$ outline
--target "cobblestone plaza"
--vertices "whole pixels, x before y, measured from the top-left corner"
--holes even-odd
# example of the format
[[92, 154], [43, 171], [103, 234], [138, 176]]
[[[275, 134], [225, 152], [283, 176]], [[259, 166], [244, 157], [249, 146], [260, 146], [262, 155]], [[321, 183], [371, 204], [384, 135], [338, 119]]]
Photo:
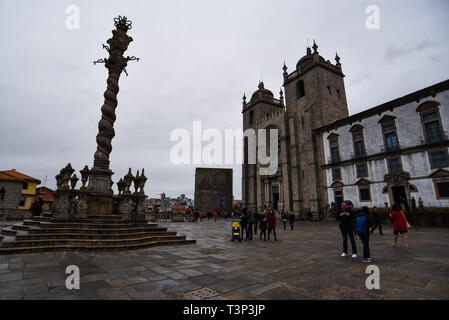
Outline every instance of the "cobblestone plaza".
[[[198, 223], [161, 223], [170, 230], [174, 230], [190, 239], [196, 239], [198, 244], [167, 247], [160, 247], [131, 251], [99, 252], [53, 252], [0, 256], [0, 299], [143, 299], [147, 300], [166, 299], [208, 299], [267, 300], [286, 299], [290, 300], [309, 299], [449, 299], [449, 229], [415, 227], [409, 232], [410, 250], [391, 247], [392, 229], [390, 225], [384, 225], [384, 236], [374, 235], [371, 240], [372, 263], [380, 268], [380, 290], [368, 290], [365, 286], [367, 264], [361, 263], [361, 258], [341, 257], [341, 236], [336, 223], [330, 222], [314, 223], [297, 221], [294, 231], [284, 231], [279, 224], [277, 230], [278, 241], [260, 241], [257, 234], [253, 241], [230, 242], [231, 221], [220, 220], [216, 222], [206, 220]], [[79, 266], [81, 277], [80, 290], [68, 290], [65, 285], [68, 276], [65, 272], [68, 265]], [[358, 239], [358, 250], [361, 254], [361, 243]]]

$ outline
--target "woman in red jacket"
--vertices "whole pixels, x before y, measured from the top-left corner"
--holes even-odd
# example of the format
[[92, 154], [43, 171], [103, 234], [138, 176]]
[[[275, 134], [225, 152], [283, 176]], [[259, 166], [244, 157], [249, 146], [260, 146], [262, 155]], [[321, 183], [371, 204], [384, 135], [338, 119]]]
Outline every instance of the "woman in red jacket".
[[389, 217], [392, 222], [393, 222], [394, 236], [394, 241], [392, 245], [393, 247], [397, 247], [398, 233], [402, 234], [404, 238], [404, 248], [408, 250], [408, 238], [407, 234], [408, 230], [408, 224], [404, 214], [401, 208], [398, 204], [394, 204], [392, 207], [392, 213], [390, 213]]

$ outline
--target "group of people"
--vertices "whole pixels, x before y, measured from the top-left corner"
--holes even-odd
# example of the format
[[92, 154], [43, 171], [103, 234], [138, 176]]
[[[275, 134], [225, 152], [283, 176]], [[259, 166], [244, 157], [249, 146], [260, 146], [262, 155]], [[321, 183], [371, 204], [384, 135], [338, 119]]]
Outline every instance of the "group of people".
[[[245, 208], [243, 208], [240, 215], [233, 213], [233, 219], [238, 218], [241, 228], [242, 235], [242, 239], [249, 240], [253, 240], [253, 234], [256, 235], [259, 229], [259, 238], [261, 241], [263, 236], [264, 241], [270, 240], [271, 233], [275, 241], [277, 241], [276, 230], [276, 212], [272, 209], [266, 209], [259, 213], [257, 211], [253, 213], [252, 211]], [[284, 229], [286, 231], [286, 222], [289, 221], [290, 227], [292, 231], [294, 228], [295, 217], [294, 213], [288, 214], [288, 212], [283, 210], [281, 213]]]
[[[359, 237], [363, 245], [363, 257], [362, 262], [367, 263], [372, 262], [370, 249], [369, 246], [370, 234], [373, 234], [374, 230], [378, 227], [381, 235], [382, 235], [382, 231], [379, 214], [374, 206], [372, 215], [367, 207], [365, 205], [362, 209], [355, 212], [352, 209], [352, 204], [349, 202], [341, 202], [341, 212], [336, 217], [337, 221], [340, 221], [340, 228], [343, 240], [343, 252], [340, 256], [344, 257], [348, 256], [348, 237], [351, 243], [352, 253], [352, 258], [357, 258], [357, 248], [355, 240], [355, 237]], [[408, 236], [407, 236], [409, 225], [399, 203], [392, 206], [392, 211], [389, 216], [389, 218], [393, 224], [394, 240], [392, 244], [393, 247], [397, 247], [398, 235], [402, 233], [404, 240], [404, 247], [408, 250]]]
[[198, 223], [198, 219], [201, 222], [203, 222], [205, 217], [207, 216], [208, 221], [209, 220], [213, 217], [215, 223], [217, 220], [218, 216], [218, 212], [216, 211], [212, 213], [213, 212], [207, 212], [206, 214], [198, 209], [196, 209], [193, 214], [194, 221]]

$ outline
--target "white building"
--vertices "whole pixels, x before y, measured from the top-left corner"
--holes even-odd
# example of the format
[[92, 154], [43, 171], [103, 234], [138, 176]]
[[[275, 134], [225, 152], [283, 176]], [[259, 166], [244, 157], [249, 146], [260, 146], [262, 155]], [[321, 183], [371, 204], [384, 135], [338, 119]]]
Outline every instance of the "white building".
[[449, 80], [442, 82], [354, 115], [336, 121], [315, 131], [324, 149], [324, 163], [321, 162], [323, 198], [327, 197], [328, 203], [334, 202], [338, 204], [343, 200], [351, 200], [355, 207], [368, 206], [384, 207], [386, 203], [390, 205], [405, 198], [410, 206], [412, 197], [414, 197], [417, 205], [420, 196], [426, 207], [449, 207], [449, 159], [448, 152], [449, 142], [448, 138], [449, 126]]

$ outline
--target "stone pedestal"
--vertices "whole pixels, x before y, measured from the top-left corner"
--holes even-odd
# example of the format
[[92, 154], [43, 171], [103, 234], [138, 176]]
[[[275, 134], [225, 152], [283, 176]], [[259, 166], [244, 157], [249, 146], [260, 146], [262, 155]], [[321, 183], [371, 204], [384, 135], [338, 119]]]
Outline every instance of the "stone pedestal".
[[57, 219], [61, 219], [61, 220], [69, 218], [70, 202], [72, 192], [68, 189], [59, 189], [55, 194], [55, 200], [52, 205], [52, 211], [54, 214], [54, 218]]
[[88, 215], [111, 215], [113, 210], [113, 202], [112, 198], [113, 194], [111, 177], [113, 172], [107, 169], [98, 169], [94, 167], [91, 171], [89, 179], [89, 184], [87, 188], [88, 196], [87, 200], [88, 210]]

